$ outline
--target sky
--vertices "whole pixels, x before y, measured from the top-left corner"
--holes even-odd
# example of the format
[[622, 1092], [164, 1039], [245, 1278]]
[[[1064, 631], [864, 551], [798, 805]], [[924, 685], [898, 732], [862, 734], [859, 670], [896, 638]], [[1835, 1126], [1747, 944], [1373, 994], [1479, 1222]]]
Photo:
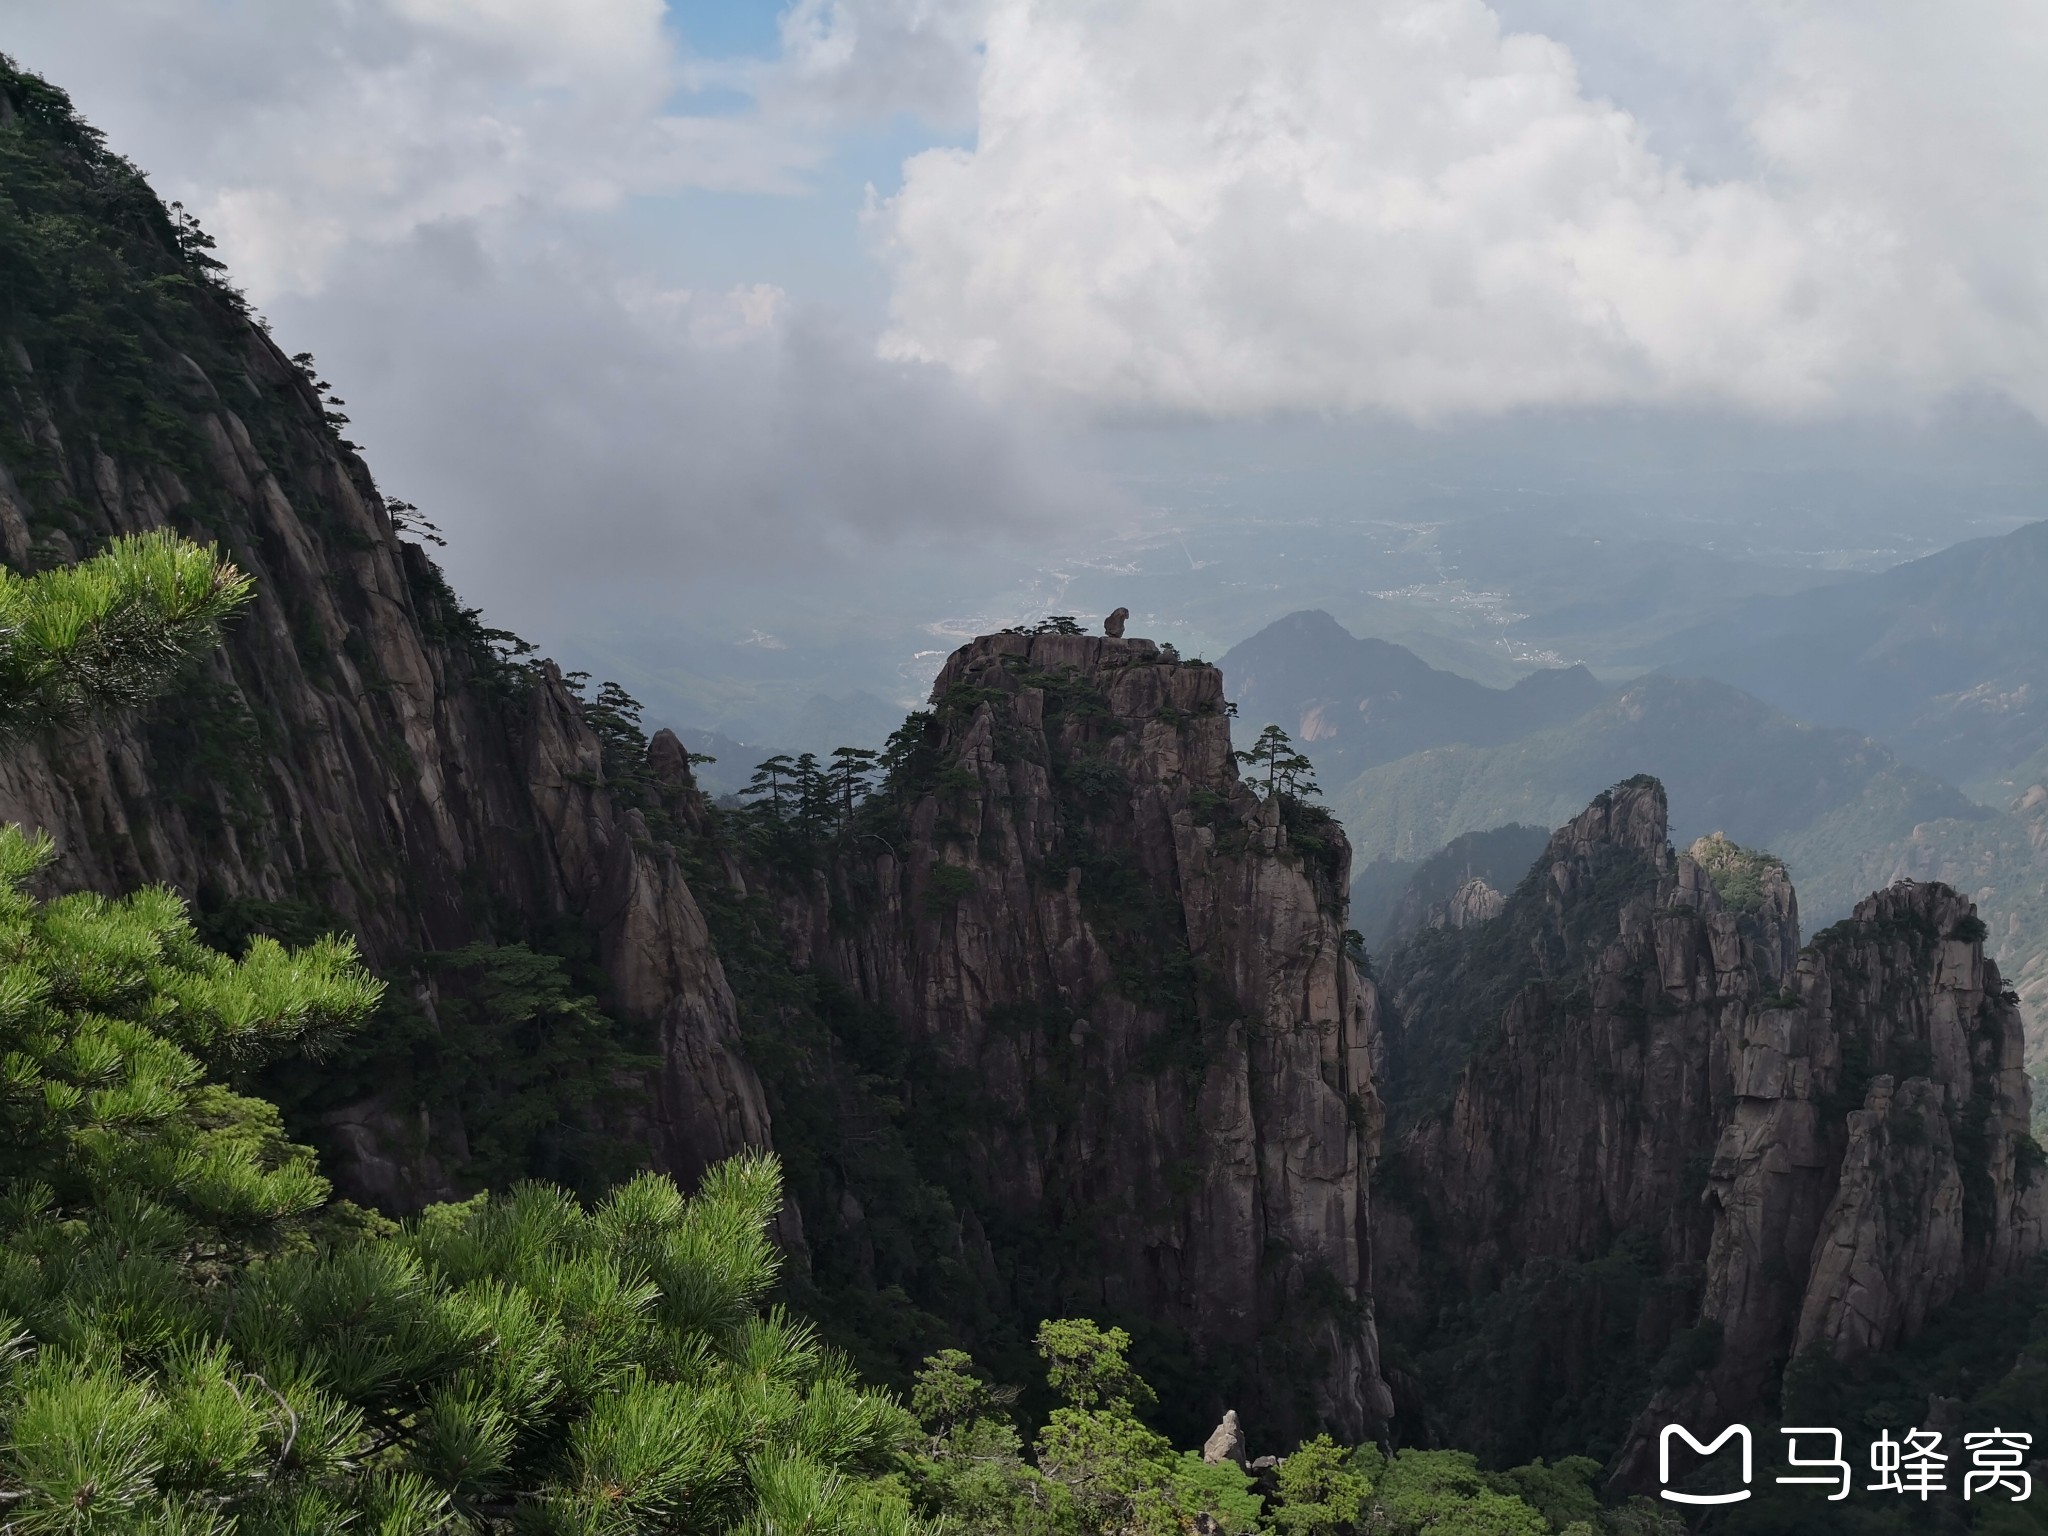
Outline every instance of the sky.
[[985, 559], [991, 567], [1132, 525], [1303, 442], [1362, 483], [1393, 457], [1486, 466], [1481, 481], [1629, 460], [1636, 440], [1697, 445], [1672, 461], [1793, 458], [1814, 475], [1853, 467], [1855, 485], [1934, 483], [1956, 463], [2004, 485], [2048, 470], [2048, 11], [2029, 0], [1287, 0], [290, 0], [0, 0], [0, 49], [59, 84], [164, 193], [195, 211], [281, 339], [314, 352], [381, 481], [444, 528], [457, 585], [517, 628], [569, 634], [598, 611], [768, 608]]

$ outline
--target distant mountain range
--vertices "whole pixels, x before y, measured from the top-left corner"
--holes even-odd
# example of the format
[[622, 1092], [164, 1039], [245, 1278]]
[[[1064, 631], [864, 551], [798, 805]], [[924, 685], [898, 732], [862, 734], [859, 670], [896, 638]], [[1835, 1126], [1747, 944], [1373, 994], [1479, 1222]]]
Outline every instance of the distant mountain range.
[[2048, 521], [2030, 524], [2002, 537], [1971, 540], [1885, 571], [1790, 596], [1750, 598], [1727, 617], [1694, 628], [1635, 653], [1646, 664], [1732, 683], [1803, 720], [1855, 729], [1889, 743], [1902, 759], [1972, 787], [2026, 760], [2048, 743]]
[[[2016, 639], [2008, 656], [1993, 641], [2027, 632], [2018, 586], [1990, 573], [2001, 561], [2022, 572], [2048, 548], [2048, 523], [1797, 599], [1835, 614], [1823, 624], [1866, 635], [1866, 644], [1833, 650], [1774, 608], [1787, 682], [1758, 662], [1761, 682], [1820, 711], [1832, 686], [1847, 702], [1835, 714], [1877, 716], [1887, 697], [1878, 677], [1900, 679], [1890, 716], [1923, 751], [1910, 755], [1858, 728], [1812, 725], [1729, 681], [1653, 673], [1609, 690], [1581, 668], [1534, 673], [1512, 689], [1493, 689], [1430, 667], [1397, 645], [1353, 637], [1323, 613], [1294, 613], [1231, 650], [1222, 663], [1244, 727], [1280, 722], [1308, 752], [1355, 848], [1353, 924], [1378, 948], [1474, 873], [1498, 889], [1512, 888], [1521, 836], [1467, 837], [1511, 824], [1555, 826], [1604, 787], [1637, 773], [1656, 774], [1668, 787], [1673, 835], [1683, 842], [1713, 830], [1784, 858], [1796, 884], [1808, 933], [1845, 915], [1860, 896], [1901, 876], [1948, 881], [1977, 900], [1995, 953], [2037, 1019], [2048, 1015], [2048, 786], [2048, 751], [2022, 754], [2027, 729], [2044, 732], [2022, 678], [2011, 707], [1999, 713], [1955, 703], [1972, 665], [2014, 679], [2036, 660]], [[1984, 805], [1923, 764], [1943, 753], [1964, 766], [2013, 754]], [[1987, 613], [1970, 614], [1969, 572], [1984, 573]], [[1901, 601], [1890, 632], [1873, 639], [1885, 592]], [[1927, 753], [1926, 721], [1955, 725], [1940, 753]], [[2036, 1058], [2048, 1058], [2048, 1032], [2036, 1031]]]
[[1569, 720], [1595, 703], [1606, 690], [1585, 666], [1531, 672], [1510, 688], [1494, 688], [1431, 666], [1405, 647], [1384, 640], [1354, 637], [1324, 611], [1303, 611], [1286, 616], [1230, 650], [1220, 663], [1244, 724], [1253, 729], [1278, 722], [1311, 754], [1327, 787], [1367, 769], [1444, 742], [1498, 743]]
[[[1808, 726], [1725, 683], [1652, 674], [1621, 688], [1564, 724], [1495, 745], [1449, 744], [1370, 769], [1327, 794], [1352, 834], [1360, 858], [1421, 858], [1461, 833], [1512, 822], [1551, 824], [1588, 797], [1581, 784], [1603, 787], [1639, 770], [1662, 777], [1670, 794], [1674, 836], [1684, 841], [1718, 829], [1741, 842], [1792, 857], [1792, 844], [1819, 827], [1841, 824], [1860, 840], [1907, 835], [1918, 824], [1943, 819], [1988, 819], [1996, 814], [1933, 775], [1901, 763], [1887, 747], [1852, 731]], [[1794, 869], [1803, 899], [1830, 883], [1819, 869]]]

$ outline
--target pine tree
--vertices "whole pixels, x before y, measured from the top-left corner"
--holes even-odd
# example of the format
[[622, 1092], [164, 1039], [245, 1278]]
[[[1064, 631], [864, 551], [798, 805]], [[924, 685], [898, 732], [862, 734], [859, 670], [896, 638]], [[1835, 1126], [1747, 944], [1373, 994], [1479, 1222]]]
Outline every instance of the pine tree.
[[797, 764], [786, 754], [777, 754], [757, 765], [749, 785], [741, 794], [753, 802], [752, 809], [766, 814], [777, 821], [787, 820], [792, 812], [798, 778]]
[[814, 840], [821, 836], [830, 818], [832, 806], [831, 786], [814, 753], [804, 752], [796, 759], [792, 772], [793, 826], [803, 840]]
[[[638, 1176], [590, 1207], [544, 1185], [435, 1208], [406, 1230], [332, 1198], [310, 1149], [289, 1142], [275, 1107], [224, 1086], [282, 1052], [318, 1052], [371, 1013], [382, 991], [343, 938], [290, 949], [261, 936], [235, 961], [199, 944], [182, 901], [166, 890], [37, 900], [26, 888], [54, 857], [51, 842], [6, 825], [0, 839], [0, 1531], [288, 1536], [333, 1532], [723, 1533], [912, 1536], [922, 1528], [886, 1472], [911, 1426], [899, 1406], [861, 1387], [807, 1326], [765, 1303], [779, 1263], [768, 1231], [782, 1200], [779, 1166], [764, 1154], [720, 1164], [688, 1200], [663, 1176]], [[165, 538], [124, 542], [98, 561], [33, 578], [5, 577], [0, 709], [14, 733], [145, 698], [247, 595], [247, 583], [209, 553]], [[633, 725], [626, 701], [601, 695], [599, 704]]]
[[874, 750], [843, 746], [832, 751], [833, 764], [828, 770], [831, 795], [836, 807], [840, 828], [845, 829], [852, 824], [858, 804], [871, 793], [875, 766], [880, 754]]
[[100, 712], [133, 707], [157, 693], [190, 658], [213, 642], [219, 624], [253, 596], [251, 582], [216, 552], [159, 532], [116, 539], [101, 553], [78, 564], [26, 577], [0, 567], [0, 743]]
[[1251, 769], [1251, 779], [1261, 787], [1262, 798], [1270, 800], [1277, 794], [1300, 800], [1321, 794], [1310, 760], [1293, 746], [1289, 735], [1276, 724], [1267, 724], [1250, 749], [1234, 752], [1236, 760]]
[[691, 1199], [660, 1175], [639, 1176], [589, 1208], [544, 1185], [434, 1209], [405, 1231], [331, 1200], [309, 1150], [286, 1141], [275, 1109], [213, 1081], [284, 1050], [315, 1048], [368, 1014], [380, 990], [338, 938], [292, 952], [262, 938], [237, 962], [199, 946], [181, 903], [166, 891], [39, 902], [23, 888], [51, 857], [48, 842], [0, 828], [0, 1340], [9, 1340], [0, 1367], [0, 1519], [9, 1532], [233, 1531], [240, 1536], [357, 1529], [395, 1532], [536, 1530], [903, 1533], [918, 1529], [903, 1498], [880, 1480], [910, 1425], [890, 1399], [863, 1390], [806, 1325], [764, 1304], [779, 1262], [768, 1231], [782, 1199], [778, 1166], [761, 1154], [714, 1168]]

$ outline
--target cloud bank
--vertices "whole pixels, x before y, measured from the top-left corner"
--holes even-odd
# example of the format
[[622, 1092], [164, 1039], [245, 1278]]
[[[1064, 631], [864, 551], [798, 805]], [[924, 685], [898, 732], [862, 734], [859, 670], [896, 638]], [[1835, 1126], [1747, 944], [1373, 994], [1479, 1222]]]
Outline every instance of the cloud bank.
[[[1740, 126], [1749, 174], [1705, 176], [1668, 155], [1642, 119], [1585, 87], [1571, 51], [1547, 36], [1513, 30], [1481, 0], [1304, 0], [1282, 7], [1228, 0], [999, 0], [989, 19], [975, 147], [918, 154], [876, 221], [896, 282], [889, 354], [943, 363], [1000, 394], [1075, 402], [1094, 410], [1206, 414], [1382, 410], [1423, 418], [1564, 404], [1711, 403], [1778, 413], [1919, 406], [1955, 393], [1995, 391], [2048, 418], [2048, 92], [2048, 14], [2016, 0], [1969, 0], [1935, 9], [1889, 0], [1854, 7], [1748, 0], [1671, 10], [1673, 40], [1710, 26], [1731, 69], [1721, 107]], [[1617, 24], [1644, 7], [1607, 1]]]
[[1116, 505], [1096, 481], [1059, 470], [1059, 450], [964, 387], [943, 367], [877, 358], [872, 333], [759, 282], [707, 292], [646, 259], [660, 236], [629, 227], [634, 215], [675, 220], [696, 191], [800, 199], [848, 127], [908, 114], [971, 114], [980, 33], [974, 10], [920, 0], [803, 0], [781, 17], [782, 53], [771, 59], [705, 58], [658, 0], [299, 0], [287, 6], [224, 0], [0, 0], [4, 47], [63, 87], [158, 186], [196, 211], [288, 350], [310, 348], [340, 393], [379, 479], [447, 530], [451, 571], [466, 592], [525, 624], [633, 583], [665, 588], [654, 600], [687, 604], [688, 583], [837, 562], [883, 561], [901, 540], [1018, 540]]
[[1002, 416], [935, 366], [878, 361], [870, 337], [765, 285], [704, 294], [621, 277], [600, 256], [568, 246], [510, 256], [488, 250], [468, 225], [427, 227], [402, 245], [367, 248], [335, 271], [317, 301], [287, 300], [278, 311], [279, 334], [298, 334], [301, 308], [347, 314], [318, 357], [323, 374], [353, 380], [348, 409], [387, 490], [416, 503], [454, 536], [447, 558], [465, 592], [516, 605], [522, 614], [666, 600], [687, 609], [691, 582], [841, 567], [849, 577], [900, 541], [1042, 537], [1076, 516], [1113, 513], [1118, 503], [1024, 425]]

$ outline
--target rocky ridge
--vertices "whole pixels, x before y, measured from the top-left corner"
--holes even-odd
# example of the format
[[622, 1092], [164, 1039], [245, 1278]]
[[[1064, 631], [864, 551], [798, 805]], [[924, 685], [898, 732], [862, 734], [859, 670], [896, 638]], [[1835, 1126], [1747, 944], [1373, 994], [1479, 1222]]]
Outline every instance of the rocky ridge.
[[[1536, 1307], [1551, 1326], [1480, 1405], [1451, 1385], [1433, 1411], [1480, 1415], [1459, 1443], [1537, 1444], [1546, 1417], [1620, 1453], [1625, 1476], [1641, 1476], [1644, 1434], [1674, 1417], [1698, 1425], [1738, 1420], [1771, 1400], [1786, 1362], [1809, 1348], [1844, 1358], [1901, 1343], [1942, 1303], [2014, 1271], [2039, 1248], [2047, 1182], [2035, 1180], [2021, 1024], [1967, 901], [1941, 885], [1894, 885], [1801, 951], [1794, 894], [1775, 860], [1741, 860], [1724, 844], [1671, 854], [1661, 785], [1643, 779], [1616, 787], [1561, 831], [1499, 916], [1445, 940], [1413, 942], [1387, 964], [1395, 1094], [1429, 1094], [1437, 1081], [1402, 1067], [1419, 1034], [1455, 1029], [1459, 1012], [1484, 1004], [1459, 967], [1476, 963], [1512, 989], [1491, 1030], [1465, 1018], [1472, 1050], [1444, 1100], [1396, 1109], [1413, 1120], [1388, 1152], [1375, 1241], [1378, 1313], [1394, 1333], [1445, 1341], [1459, 1306]], [[1610, 1357], [1617, 1350], [1635, 1361], [1626, 1386]], [[1632, 1394], [1632, 1435], [1613, 1404]]]
[[1000, 634], [972, 641], [949, 659], [935, 686], [926, 784], [889, 847], [877, 839], [785, 900], [794, 955], [889, 1010], [978, 1086], [983, 1106], [958, 1151], [1017, 1230], [1076, 1234], [1045, 1299], [1171, 1321], [1202, 1355], [1252, 1361], [1245, 1405], [1277, 1431], [1318, 1419], [1357, 1436], [1384, 1419], [1391, 1405], [1380, 1377], [1367, 1283], [1368, 1187], [1378, 1128], [1376, 994], [1344, 949], [1348, 849], [1336, 825], [1277, 796], [1262, 802], [1238, 777], [1219, 671], [1170, 659], [1145, 639]]
[[[1703, 1421], [1750, 1411], [1796, 1352], [1884, 1350], [2041, 1247], [2042, 1196], [2015, 1010], [1968, 902], [1938, 884], [1893, 885], [1802, 952], [1783, 868], [1708, 847], [1672, 854], [1661, 786], [1630, 780], [1560, 830], [1520, 887], [1470, 889], [1387, 963], [1388, 1015], [1344, 938], [1349, 846], [1327, 817], [1239, 781], [1220, 673], [1123, 636], [989, 635], [960, 648], [905, 743], [901, 816], [795, 871], [751, 868], [720, 835], [676, 739], [661, 732], [626, 769], [558, 670], [527, 664], [459, 605], [335, 430], [313, 377], [198, 269], [141, 178], [79, 136], [58, 147], [137, 281], [133, 311], [45, 309], [15, 291], [0, 314], [0, 554], [19, 569], [71, 560], [111, 534], [162, 526], [218, 543], [258, 580], [258, 605], [175, 699], [136, 718], [80, 730], [0, 762], [0, 815], [51, 831], [68, 888], [177, 887], [208, 917], [296, 908], [356, 932], [373, 962], [568, 929], [587, 939], [611, 1009], [652, 1029], [661, 1058], [633, 1129], [650, 1161], [687, 1177], [718, 1155], [778, 1139], [707, 906], [770, 899], [786, 955], [898, 1023], [965, 1085], [946, 1147], [992, 1218], [953, 1221], [963, 1258], [1024, 1317], [1090, 1309], [1159, 1323], [1232, 1382], [1262, 1436], [1326, 1425], [1362, 1437], [1389, 1417], [1485, 1450], [1513, 1448], [1538, 1419], [1621, 1454], [1647, 1381], [1663, 1382], [1652, 1409]], [[464, 1133], [374, 1093], [331, 1121], [349, 1192], [403, 1210], [458, 1191], [437, 1153]], [[1489, 1425], [1459, 1392], [1459, 1341], [1481, 1340]], [[1381, 1368], [1379, 1325], [1417, 1345], [1399, 1371]]]

